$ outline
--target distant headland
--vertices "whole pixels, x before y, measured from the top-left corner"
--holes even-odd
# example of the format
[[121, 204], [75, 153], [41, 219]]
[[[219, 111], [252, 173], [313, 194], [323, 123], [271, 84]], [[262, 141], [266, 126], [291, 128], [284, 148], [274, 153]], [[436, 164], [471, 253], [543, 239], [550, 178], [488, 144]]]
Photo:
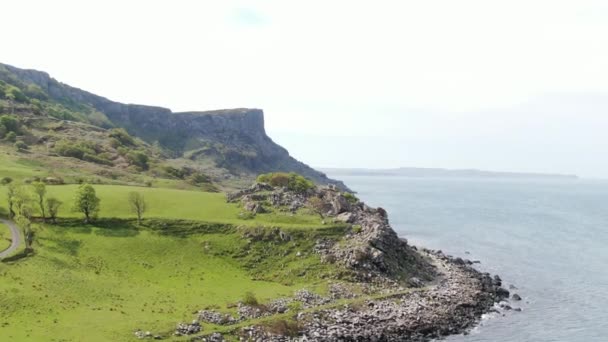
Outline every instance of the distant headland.
[[398, 176], [428, 178], [490, 178], [513, 179], [549, 179], [576, 180], [580, 178], [577, 175], [565, 174], [533, 173], [511, 172], [498, 172], [473, 169], [454, 169], [432, 168], [402, 167], [403, 168], [381, 169], [353, 168], [318, 168], [324, 172], [333, 175], [372, 176]]

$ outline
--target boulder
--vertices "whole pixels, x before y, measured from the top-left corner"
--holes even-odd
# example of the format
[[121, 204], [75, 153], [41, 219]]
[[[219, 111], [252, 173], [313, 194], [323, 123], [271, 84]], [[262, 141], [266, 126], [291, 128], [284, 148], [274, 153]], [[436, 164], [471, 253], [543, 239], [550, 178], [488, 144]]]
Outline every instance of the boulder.
[[521, 295], [515, 294], [513, 294], [511, 298], [516, 301], [520, 301], [523, 299], [519, 296]]
[[498, 287], [495, 292], [497, 297], [502, 298], [509, 298], [510, 293], [509, 292], [509, 291], [501, 287]]
[[354, 214], [353, 214], [350, 212], [345, 212], [340, 214], [336, 217], [337, 222], [338, 221], [339, 221], [347, 223], [353, 223], [355, 218]]

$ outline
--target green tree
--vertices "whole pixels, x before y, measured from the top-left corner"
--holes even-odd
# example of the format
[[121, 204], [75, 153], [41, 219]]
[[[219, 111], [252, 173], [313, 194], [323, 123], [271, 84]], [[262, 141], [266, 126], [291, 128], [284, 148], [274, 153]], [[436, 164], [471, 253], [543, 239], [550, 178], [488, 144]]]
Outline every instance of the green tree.
[[96, 195], [95, 189], [89, 184], [83, 184], [79, 186], [76, 195], [73, 210], [76, 212], [81, 212], [85, 217], [85, 223], [88, 223], [97, 216], [97, 214], [100, 208], [100, 199]]
[[29, 219], [32, 215], [31, 201], [32, 201], [30, 193], [26, 187], [22, 185], [14, 187], [14, 191], [13, 198], [14, 205], [16, 209], [16, 215], [25, 217]]
[[129, 198], [128, 198], [131, 209], [131, 211], [137, 215], [138, 222], [141, 226], [142, 217], [146, 210], [147, 204], [144, 197], [141, 193], [137, 192], [130, 192], [129, 194]]
[[0, 126], [3, 126], [6, 130], [8, 132], [13, 132], [17, 133], [19, 130], [19, 122], [15, 116], [9, 115], [4, 115], [0, 116]]
[[51, 197], [48, 197], [45, 202], [47, 212], [51, 220], [55, 225], [58, 214], [58, 212], [60, 207], [63, 203], [59, 200], [55, 198]]
[[18, 214], [15, 220], [18, 226], [22, 228], [26, 246], [26, 251], [30, 251], [33, 249], [32, 247], [34, 239], [34, 232], [32, 228], [31, 222], [27, 217], [19, 215]]
[[11, 131], [6, 134], [4, 139], [9, 142], [16, 142], [17, 137], [16, 133]]
[[14, 210], [16, 198], [16, 186], [12, 183], [8, 185], [7, 192], [7, 198], [9, 213], [9, 218], [12, 219], [14, 218], [16, 214]]
[[46, 217], [45, 208], [44, 202], [46, 194], [46, 187], [45, 183], [39, 181], [32, 183], [32, 185], [35, 194], [37, 198], [38, 204], [41, 214], [43, 221], [46, 221]]
[[149, 166], [148, 163], [149, 159], [147, 155], [142, 152], [138, 151], [133, 151], [135, 152], [129, 152], [126, 156], [129, 162], [129, 163], [136, 166], [142, 170], [147, 170]]
[[312, 197], [308, 199], [308, 206], [314, 213], [318, 214], [321, 218], [322, 219], [324, 219], [324, 215], [327, 211], [327, 206], [325, 202], [322, 198], [316, 197]]
[[22, 152], [26, 151], [30, 148], [29, 147], [25, 142], [21, 141], [16, 141], [14, 145], [17, 151]]

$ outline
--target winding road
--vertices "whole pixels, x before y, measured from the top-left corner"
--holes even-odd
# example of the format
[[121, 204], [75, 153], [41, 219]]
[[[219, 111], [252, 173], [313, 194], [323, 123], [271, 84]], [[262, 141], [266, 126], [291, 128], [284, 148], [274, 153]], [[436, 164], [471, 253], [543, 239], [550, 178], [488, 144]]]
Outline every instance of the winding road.
[[18, 227], [11, 221], [3, 219], [0, 219], [0, 222], [8, 226], [12, 236], [12, 240], [11, 244], [8, 249], [5, 250], [0, 252], [0, 259], [1, 259], [8, 256], [17, 250], [17, 249], [21, 243], [21, 236]]

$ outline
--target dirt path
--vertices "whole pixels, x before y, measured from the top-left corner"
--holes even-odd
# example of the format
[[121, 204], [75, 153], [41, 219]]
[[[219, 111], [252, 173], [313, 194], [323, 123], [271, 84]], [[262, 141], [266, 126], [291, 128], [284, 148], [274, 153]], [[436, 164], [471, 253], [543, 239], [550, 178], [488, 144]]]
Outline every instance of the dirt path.
[[6, 220], [4, 219], [0, 219], [0, 222], [8, 226], [12, 236], [12, 242], [8, 249], [5, 250], [0, 252], [0, 259], [1, 259], [8, 256], [17, 250], [17, 249], [21, 243], [21, 236], [18, 227], [11, 221]]

